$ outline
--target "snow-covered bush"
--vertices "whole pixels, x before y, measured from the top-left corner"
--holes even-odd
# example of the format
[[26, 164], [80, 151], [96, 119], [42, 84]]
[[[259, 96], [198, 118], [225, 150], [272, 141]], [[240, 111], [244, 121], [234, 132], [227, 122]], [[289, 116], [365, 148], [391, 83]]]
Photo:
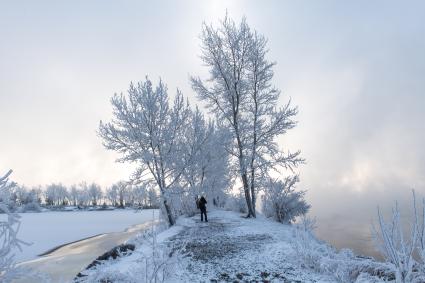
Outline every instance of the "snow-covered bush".
[[357, 257], [351, 250], [343, 249], [338, 251], [324, 242], [317, 239], [313, 233], [315, 226], [315, 221], [304, 216], [299, 224], [295, 225], [293, 246], [301, 267], [315, 270], [317, 272], [333, 276], [337, 281], [346, 283], [351, 282], [381, 282], [390, 280], [394, 277], [389, 266], [384, 263], [377, 262], [372, 259]]
[[422, 213], [421, 218], [420, 220], [416, 213], [415, 219], [418, 223], [417, 228], [418, 226], [418, 235], [417, 248], [417, 252], [419, 256], [419, 262], [418, 267], [420, 270], [420, 275], [417, 276], [419, 280], [423, 280], [420, 282], [425, 282], [425, 199], [422, 199]]
[[242, 192], [240, 192], [240, 193], [236, 195], [229, 195], [224, 206], [225, 210], [238, 212], [243, 213], [247, 213], [247, 206], [245, 198]]
[[20, 275], [14, 264], [14, 258], [13, 251], [16, 249], [21, 249], [22, 241], [17, 238], [17, 232], [18, 234], [20, 224], [19, 215], [9, 210], [9, 203], [11, 195], [11, 189], [14, 185], [14, 183], [8, 182], [8, 178], [12, 172], [11, 169], [7, 174], [0, 178], [0, 250], [0, 282], [9, 282]]
[[23, 213], [28, 212], [41, 212], [41, 208], [39, 204], [36, 202], [31, 202], [23, 205], [19, 208], [19, 212]]
[[196, 203], [196, 198], [195, 194], [187, 193], [181, 197], [181, 214], [183, 214], [189, 216], [189, 217], [194, 215], [199, 212]]
[[[171, 188], [167, 193], [167, 198], [170, 202], [173, 210], [173, 215], [177, 216], [177, 217], [181, 215], [192, 216], [196, 214], [198, 209], [196, 205], [196, 195], [197, 197], [196, 191], [178, 186]], [[161, 212], [166, 213], [166, 210]]]
[[294, 248], [298, 256], [303, 261], [300, 263], [306, 267], [318, 270], [321, 268], [318, 264], [323, 256], [326, 256], [332, 253], [329, 246], [322, 243], [317, 240], [313, 233], [313, 229], [315, 228], [314, 220], [308, 219], [310, 218], [303, 217], [301, 222], [295, 226], [294, 235]]
[[263, 206], [263, 213], [268, 217], [273, 217], [277, 221], [283, 223], [289, 223], [294, 222], [296, 217], [304, 215], [307, 213], [310, 207], [304, 199], [305, 191], [295, 191], [295, 184], [300, 181], [296, 174], [295, 176], [287, 177], [282, 181], [276, 181], [270, 180], [269, 185], [264, 190], [264, 195], [262, 196]]
[[141, 244], [149, 247], [143, 250], [139, 250], [140, 255], [141, 255], [140, 259], [144, 264], [140, 265], [137, 271], [141, 275], [140, 277], [144, 278], [143, 282], [164, 282], [168, 277], [169, 279], [171, 273], [178, 262], [177, 258], [178, 258], [179, 253], [174, 252], [172, 247], [169, 247], [165, 244], [158, 244], [156, 236], [157, 232], [153, 232], [151, 236], [145, 239]]
[[[380, 232], [376, 234], [378, 240], [380, 240], [378, 246], [381, 252], [389, 262], [391, 262], [394, 266], [396, 277], [396, 283], [412, 282], [413, 278], [413, 267], [415, 263], [414, 256], [413, 254], [417, 244], [417, 221], [414, 221], [412, 224], [410, 237], [406, 239], [403, 230], [400, 220], [400, 213], [397, 202], [393, 212], [392, 218], [390, 222], [385, 222], [379, 208], [378, 209], [379, 228]], [[416, 214], [416, 208], [415, 210], [415, 216]]]

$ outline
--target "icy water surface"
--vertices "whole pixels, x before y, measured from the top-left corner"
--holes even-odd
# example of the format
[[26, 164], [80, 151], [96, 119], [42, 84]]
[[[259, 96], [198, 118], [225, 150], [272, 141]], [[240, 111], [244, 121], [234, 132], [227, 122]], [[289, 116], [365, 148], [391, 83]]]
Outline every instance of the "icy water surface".
[[[355, 254], [372, 257], [378, 260], [383, 260], [382, 254], [378, 251], [376, 243], [375, 234], [376, 228], [379, 233], [379, 226], [377, 222], [376, 207], [371, 213], [361, 212], [361, 211], [354, 215], [346, 213], [336, 214], [328, 216], [317, 217], [315, 233], [317, 237], [329, 243], [338, 249], [347, 248], [353, 250]], [[401, 215], [401, 219], [406, 237], [410, 234], [410, 225], [412, 218], [409, 210], [406, 206]], [[387, 209], [383, 209], [383, 216], [386, 221], [390, 220], [392, 215], [389, 206]]]

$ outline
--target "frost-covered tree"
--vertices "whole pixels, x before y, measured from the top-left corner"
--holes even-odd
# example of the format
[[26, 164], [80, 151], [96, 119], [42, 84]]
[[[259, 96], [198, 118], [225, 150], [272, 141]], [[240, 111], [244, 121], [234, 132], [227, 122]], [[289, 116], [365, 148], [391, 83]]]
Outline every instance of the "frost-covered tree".
[[92, 205], [94, 206], [98, 205], [99, 202], [103, 196], [103, 193], [100, 186], [98, 184], [94, 183], [93, 183], [89, 185], [88, 189], [88, 193], [91, 200]]
[[181, 190], [180, 196], [182, 204], [182, 212], [192, 214], [197, 210], [195, 203], [195, 199], [196, 195], [204, 195], [213, 202], [213, 198], [217, 204], [221, 198], [224, 202], [226, 192], [229, 186], [228, 161], [228, 155], [225, 149], [226, 142], [229, 138], [228, 131], [220, 128], [212, 121], [207, 121], [197, 107], [194, 112], [190, 114], [190, 123], [186, 129], [184, 137], [184, 144], [187, 152], [186, 156], [190, 157], [191, 159], [182, 175]]
[[77, 206], [78, 204], [78, 197], [80, 192], [79, 191], [77, 187], [77, 185], [72, 185], [69, 189], [68, 196], [69, 194], [69, 199], [71, 203], [73, 206]]
[[139, 166], [133, 177], [134, 183], [143, 182], [150, 179], [155, 182], [159, 190], [162, 204], [170, 226], [175, 223], [170, 200], [170, 193], [180, 180], [184, 171], [191, 159], [182, 148], [182, 137], [188, 124], [190, 112], [189, 105], [185, 103], [182, 95], [179, 90], [171, 107], [169, 102], [167, 87], [161, 80], [155, 88], [147, 77], [144, 82], [140, 82], [136, 85], [131, 83], [127, 96], [115, 94], [111, 100], [113, 108], [114, 119], [109, 123], [100, 122], [99, 133], [103, 140], [104, 146], [108, 149], [117, 151], [123, 155], [118, 161], [135, 163]]
[[78, 206], [83, 206], [83, 207], [91, 205], [90, 204], [91, 200], [89, 192], [89, 187], [86, 182], [82, 182], [78, 184], [77, 191], [78, 191], [77, 198], [77, 202]]
[[26, 203], [27, 202], [28, 194], [28, 189], [24, 186], [23, 186], [16, 184], [13, 188], [11, 200], [14, 202], [14, 205], [19, 206], [20, 206]]
[[5, 214], [0, 216], [0, 282], [10, 282], [20, 275], [16, 268], [15, 269], [13, 252], [15, 248], [21, 249], [21, 245], [25, 243], [21, 241], [17, 238], [20, 223], [18, 215], [9, 210], [9, 203], [11, 195], [11, 190], [15, 183], [8, 182], [8, 178], [12, 172], [11, 170], [5, 175], [0, 177], [0, 214]]
[[201, 159], [202, 169], [201, 173], [205, 176], [202, 185], [202, 190], [209, 200], [211, 204], [219, 207], [223, 207], [229, 194], [229, 190], [231, 186], [231, 177], [229, 165], [229, 156], [227, 150], [227, 148], [231, 141], [228, 129], [217, 126], [215, 126], [214, 131], [208, 139], [203, 147], [203, 154]]
[[32, 188], [29, 192], [29, 201], [31, 202], [38, 203], [36, 204], [40, 205], [42, 201], [43, 192], [40, 186], [36, 186], [38, 187], [32, 187]]
[[118, 207], [123, 208], [128, 204], [127, 202], [129, 199], [130, 190], [130, 186], [127, 182], [121, 181], [119, 181], [106, 190], [105, 197], [110, 201], [112, 205]]
[[270, 180], [268, 185], [264, 190], [264, 194], [262, 197], [263, 211], [266, 216], [275, 218], [276, 221], [283, 223], [289, 223], [294, 222], [296, 217], [305, 215], [310, 208], [304, 198], [305, 191], [296, 191], [295, 189], [296, 183], [300, 181], [296, 174], [295, 176], [286, 177], [283, 181], [277, 180], [279, 181]]
[[19, 205], [19, 212], [24, 212], [33, 211], [38, 212], [41, 210], [40, 206], [41, 202], [42, 192], [40, 188], [34, 188], [30, 189], [24, 186], [20, 186], [16, 185], [14, 190], [13, 191], [13, 195], [12, 199], [16, 200], [15, 201], [15, 204]]
[[47, 186], [45, 192], [45, 201], [47, 205], [56, 206], [66, 205], [67, 204], [68, 194], [66, 187], [60, 183], [58, 184], [53, 183], [53, 184]]
[[116, 185], [112, 185], [111, 187], [106, 189], [106, 197], [110, 202], [113, 206], [118, 206], [118, 189]]
[[136, 202], [135, 197], [135, 187], [137, 186], [133, 186], [129, 185], [127, 190], [125, 194], [124, 193], [124, 198], [125, 206], [129, 207], [133, 207], [134, 206]]
[[233, 142], [229, 150], [232, 157], [233, 172], [240, 177], [248, 209], [248, 217], [255, 217], [255, 208], [257, 192], [261, 186], [263, 177], [267, 177], [271, 169], [278, 170], [282, 168], [293, 168], [303, 161], [299, 156], [300, 152], [285, 152], [278, 147], [276, 138], [297, 125], [293, 118], [297, 113], [297, 108], [291, 107], [289, 102], [281, 107], [277, 107], [280, 91], [272, 85], [274, 63], [267, 60], [267, 40], [261, 35], [250, 29], [244, 18], [238, 26], [226, 16], [218, 28], [204, 24], [201, 37], [202, 60], [209, 69], [209, 76], [204, 82], [198, 77], [191, 77], [191, 83], [199, 98], [207, 103], [207, 107], [216, 115], [217, 119], [225, 124], [232, 133]]
[[155, 188], [152, 187], [148, 189], [147, 195], [147, 199], [148, 205], [150, 208], [157, 207], [159, 204], [159, 200], [157, 192], [155, 189]]
[[16, 185], [15, 185], [13, 189], [12, 195], [12, 199], [15, 204], [15, 205], [22, 206], [34, 207], [34, 208], [38, 207], [41, 202], [42, 192], [40, 188], [34, 188], [30, 189], [24, 186]]
[[147, 206], [147, 202], [148, 192], [146, 184], [141, 184], [143, 185], [138, 185], [133, 187], [131, 193], [133, 197], [133, 205], [137, 205], [139, 207]]
[[122, 181], [120, 181], [113, 185], [114, 190], [118, 193], [117, 194], [119, 207], [124, 208], [125, 204], [125, 198], [127, 194], [129, 186], [126, 182]]

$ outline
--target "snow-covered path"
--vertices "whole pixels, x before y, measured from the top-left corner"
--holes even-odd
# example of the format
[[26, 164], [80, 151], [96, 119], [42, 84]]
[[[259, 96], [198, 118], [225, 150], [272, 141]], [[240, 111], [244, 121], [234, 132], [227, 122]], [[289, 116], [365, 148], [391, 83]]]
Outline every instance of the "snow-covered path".
[[210, 213], [209, 223], [202, 222], [196, 217], [184, 219], [178, 224], [183, 226], [182, 232], [168, 240], [178, 248], [182, 244], [184, 253], [187, 257], [189, 269], [184, 270], [169, 282], [199, 282], [203, 281], [208, 282], [270, 281], [277, 282], [335, 282], [334, 278], [305, 269], [300, 269], [298, 264], [297, 257], [291, 244], [294, 238], [292, 227], [273, 222], [260, 216], [256, 219], [247, 219], [238, 214], [219, 210]]
[[[216, 210], [209, 212], [209, 223], [201, 222], [198, 215], [190, 218], [180, 217], [177, 221], [177, 225], [159, 234], [157, 240], [159, 247], [163, 247], [167, 254], [176, 256], [175, 261], [171, 258], [167, 259], [167, 277], [165, 282], [304, 282], [338, 282], [333, 276], [317, 272], [310, 268], [303, 268], [293, 246], [295, 241], [294, 228], [290, 226], [277, 223], [259, 216], [256, 220], [243, 218], [241, 214], [227, 211]], [[141, 242], [133, 254], [106, 263], [84, 272], [87, 277], [81, 278], [81, 282], [109, 282], [132, 283], [145, 282], [139, 278], [145, 278], [143, 265], [141, 264], [150, 252], [146, 248], [146, 242]]]

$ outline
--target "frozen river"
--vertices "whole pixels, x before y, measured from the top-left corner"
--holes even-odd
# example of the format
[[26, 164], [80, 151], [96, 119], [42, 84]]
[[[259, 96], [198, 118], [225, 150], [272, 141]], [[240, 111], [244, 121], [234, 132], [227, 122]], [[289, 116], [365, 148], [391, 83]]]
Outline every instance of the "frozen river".
[[83, 211], [61, 212], [26, 213], [20, 214], [21, 218], [21, 227], [19, 231], [18, 238], [32, 244], [28, 246], [23, 246], [23, 252], [17, 252], [15, 258], [17, 262], [27, 261], [35, 258], [39, 255], [55, 247], [65, 244], [101, 234], [116, 232], [121, 232], [130, 227], [139, 224], [152, 220], [152, 210], [144, 210], [135, 212], [134, 210], [114, 210], [110, 211]]
[[[116, 246], [125, 242], [142, 231], [151, 227], [152, 223], [158, 221], [158, 210], [146, 210], [135, 212], [131, 210], [115, 210], [113, 211], [92, 211], [29, 213], [21, 214], [22, 225], [19, 235], [20, 239], [32, 243], [32, 245], [23, 247], [23, 252], [17, 254], [19, 265], [46, 274], [52, 282], [68, 282], [73, 279], [76, 274], [83, 269], [96, 258]], [[22, 278], [19, 282], [33, 282], [33, 278]], [[39, 255], [58, 247], [60, 247], [44, 256]]]

